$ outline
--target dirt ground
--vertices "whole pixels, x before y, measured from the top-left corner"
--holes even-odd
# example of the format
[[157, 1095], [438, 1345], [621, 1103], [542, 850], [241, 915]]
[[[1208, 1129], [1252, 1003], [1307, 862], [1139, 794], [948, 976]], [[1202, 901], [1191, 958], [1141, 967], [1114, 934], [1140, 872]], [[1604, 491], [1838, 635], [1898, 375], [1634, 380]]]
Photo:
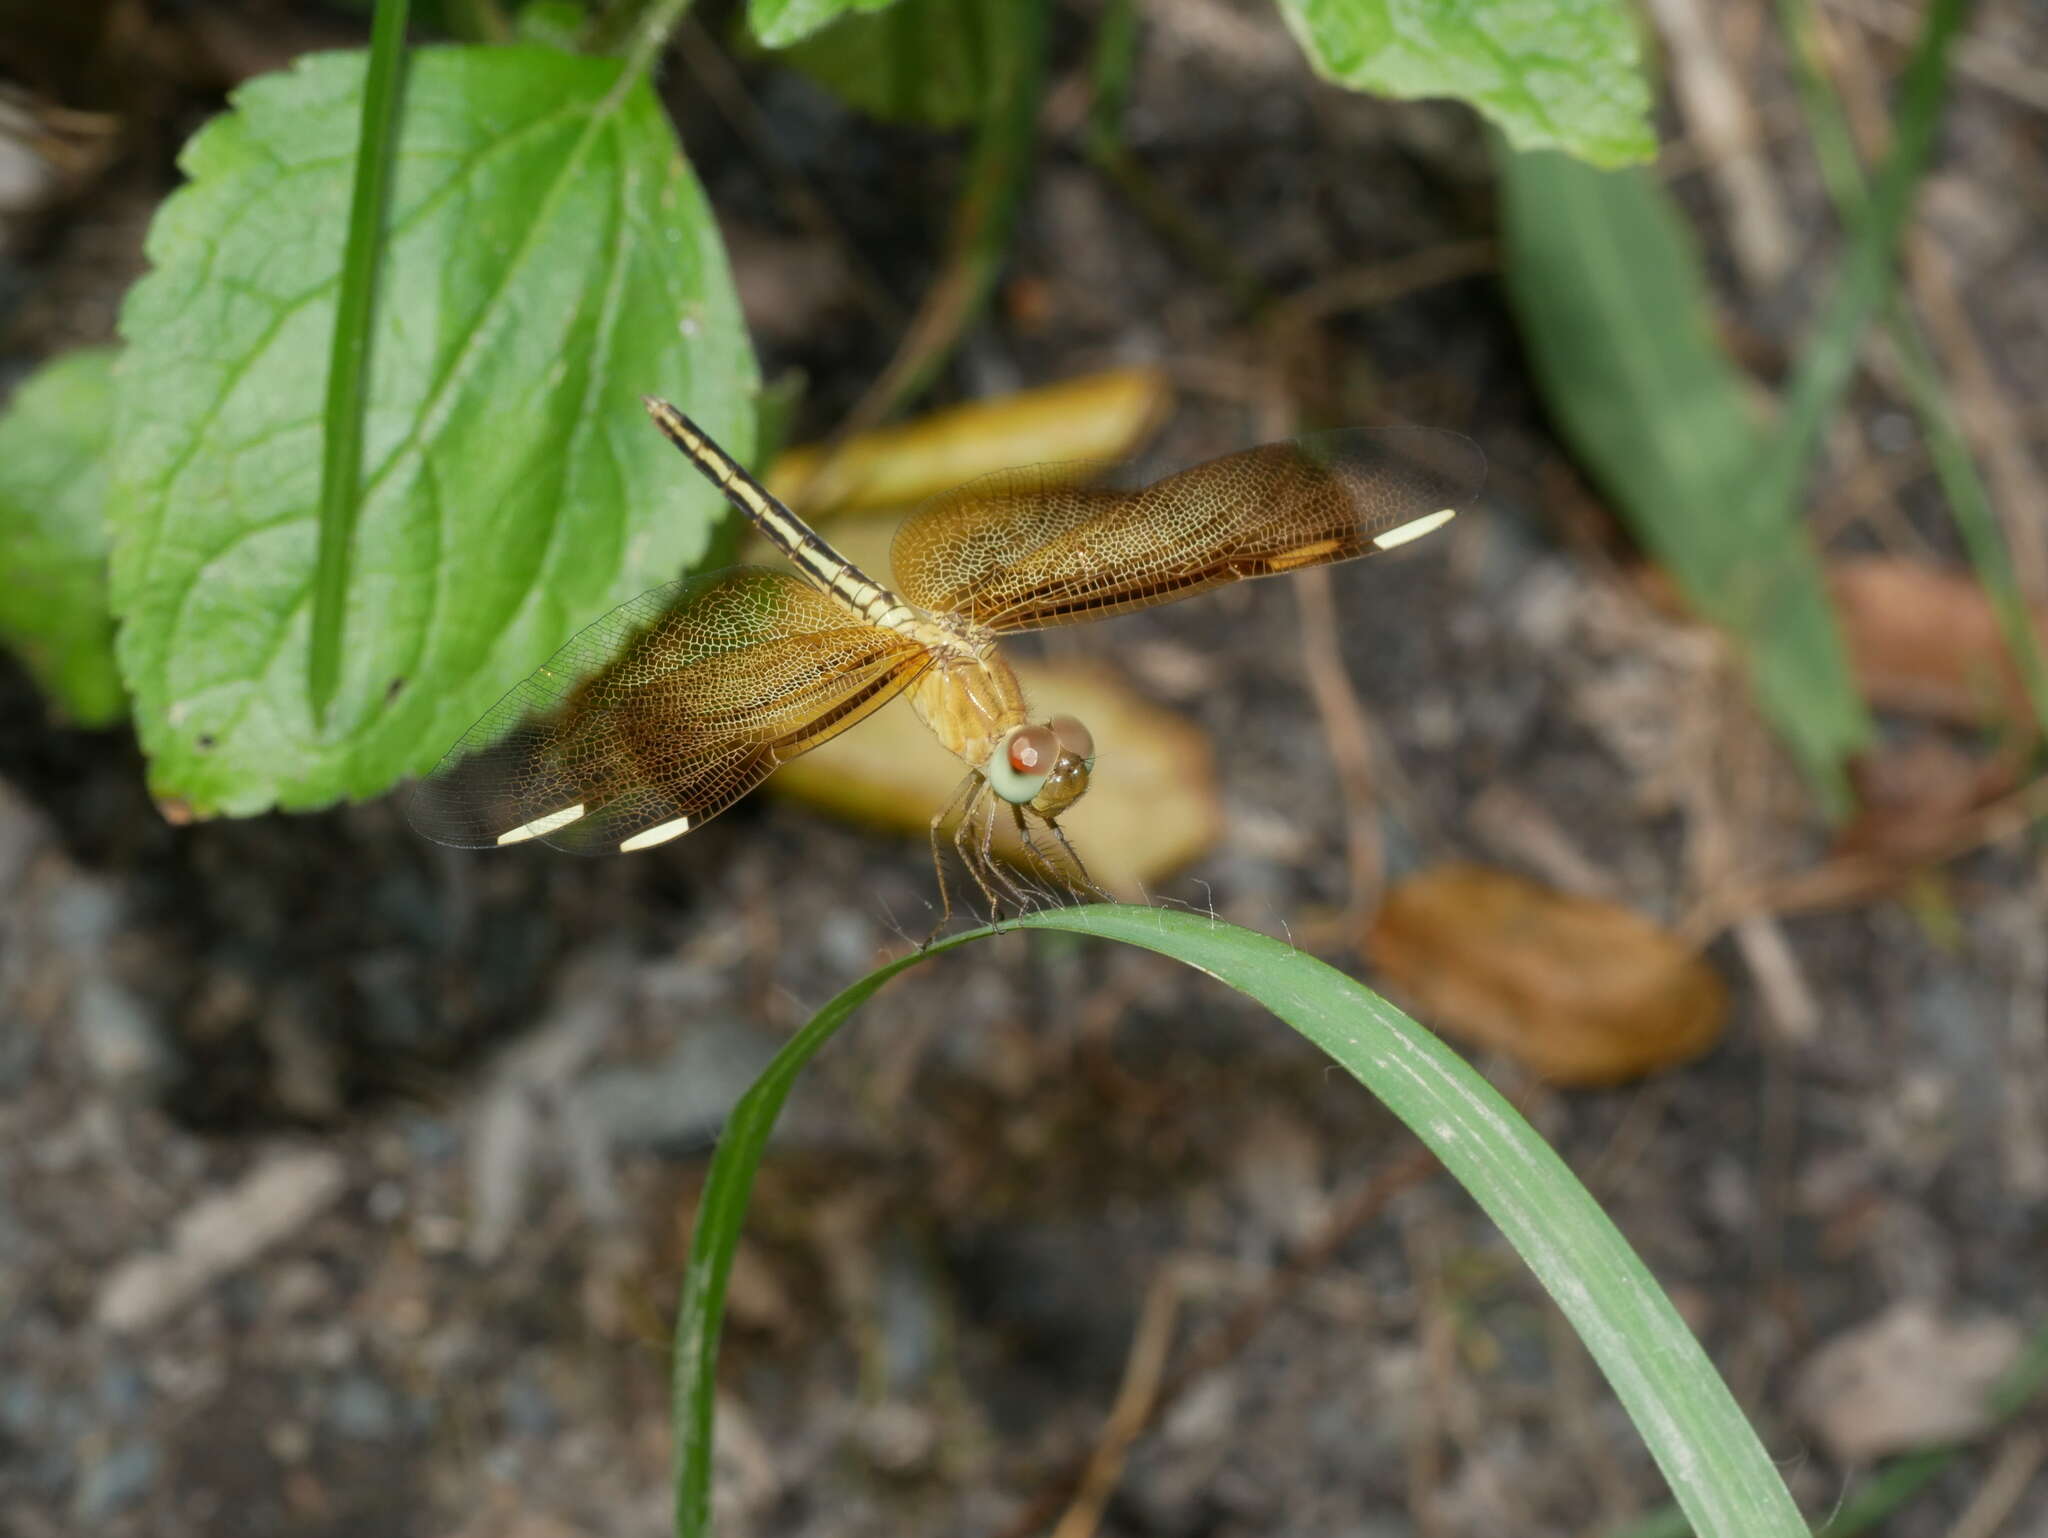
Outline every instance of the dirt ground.
[[[132, 737], [59, 728], [14, 665], [0, 661], [0, 1534], [597, 1538], [669, 1531], [665, 1338], [705, 1152], [727, 1104], [809, 1011], [930, 925], [926, 850], [762, 797], [648, 858], [470, 857], [418, 842], [391, 803], [173, 829], [149, 806]], [[1153, 955], [1016, 934], [916, 967], [875, 999], [800, 1088], [762, 1177], [734, 1285], [719, 1415], [721, 1533], [772, 1538], [1051, 1532], [1145, 1336], [1169, 1342], [1160, 1391], [1101, 1511], [1060, 1538], [1371, 1538], [1595, 1534], [1667, 1499], [1636, 1435], [1568, 1328], [1492, 1227], [1365, 1092], [1258, 1009]], [[1826, 854], [1824, 832], [1747, 709], [1725, 648], [1639, 581], [1623, 537], [1551, 437], [1484, 247], [1495, 229], [1485, 136], [1462, 107], [1383, 103], [1314, 83], [1270, 4], [1148, 4], [1131, 147], [1274, 296], [1437, 252], [1435, 279], [1273, 340], [1089, 165], [1078, 143], [1092, 5], [1060, 10], [1040, 160], [999, 304], [966, 341], [939, 398], [981, 396], [1124, 362], [1165, 366], [1177, 405], [1146, 455], [1159, 470], [1259, 440], [1280, 420], [1413, 419], [1470, 433], [1492, 465], [1485, 506], [1424, 557], [1334, 571], [1335, 640], [1371, 738], [1387, 880], [1457, 857], [1608, 891], [1659, 922], [1681, 924], [1732, 861], [1798, 871]], [[1482, 1058], [1594, 1192], [1700, 1333], [1809, 1513], [1826, 1514], [1860, 1468], [1839, 1452], [1842, 1416], [1937, 1393], [1942, 1364], [2006, 1357], [2048, 1310], [2048, 868], [2024, 834], [1954, 862], [1940, 890], [1761, 920], [1705, 952], [1735, 1000], [1725, 1040], [1703, 1060], [1626, 1088], [1560, 1092]], [[667, 92], [734, 251], [765, 371], [807, 370], [806, 431], [829, 428], [894, 344], [857, 297], [863, 269], [906, 311], [935, 271], [960, 140], [869, 124], [793, 73], [743, 60], [739, 74], [772, 134], [772, 164], [672, 66]], [[1362, 976], [1340, 762], [1358, 743], [1317, 707], [1314, 615], [1285, 581], [1061, 633], [1044, 651], [1102, 659], [1216, 744], [1226, 815], [1220, 844], [1156, 895], [1297, 940]], [[2048, 19], [2026, 0], [1985, 0], [1961, 65], [1923, 220], [2038, 460], [2048, 352]], [[0, 391], [52, 350], [106, 337], [174, 147], [232, 79], [350, 26], [251, 0], [245, 7], [147, 7], [193, 47], [134, 150], [0, 266]], [[1744, 360], [1780, 377], [1837, 243], [1765, 7], [1716, 7], [1756, 68], [1764, 154], [1803, 263], [1769, 292], [1739, 276], [1696, 125], [1671, 113], [1667, 177], [1702, 229]], [[1860, 383], [1817, 501], [1830, 549], [1958, 549], [1880, 366]], [[2023, 1418], [1968, 1449], [1879, 1532], [2048, 1534], [2043, 1429]], [[1881, 1321], [1935, 1348], [1876, 1352], [1846, 1390], [1815, 1355]], [[1903, 57], [1888, 4], [1848, 29], [1888, 79]], [[788, 206], [797, 177], [822, 198], [838, 237], [821, 239]], [[1888, 720], [1895, 745], [1939, 729]]]

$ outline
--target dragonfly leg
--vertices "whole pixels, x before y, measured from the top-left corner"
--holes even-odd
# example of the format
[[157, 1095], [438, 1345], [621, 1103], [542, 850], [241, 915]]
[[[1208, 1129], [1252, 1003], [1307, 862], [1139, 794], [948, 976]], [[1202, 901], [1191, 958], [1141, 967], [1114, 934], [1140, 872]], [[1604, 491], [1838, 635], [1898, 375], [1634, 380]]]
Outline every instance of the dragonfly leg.
[[1112, 895], [1092, 878], [1077, 851], [1056, 821], [1047, 818], [1047, 826], [1051, 831], [1079, 878], [1078, 885], [1073, 888], [1075, 895], [1103, 902], [1113, 901]]
[[929, 947], [950, 922], [951, 902], [941, 838], [941, 833], [947, 819], [953, 815], [979, 779], [979, 774], [970, 773], [959, 784], [945, 805], [932, 818], [929, 827], [930, 847], [941, 900], [941, 913], [937, 922], [926, 938], [921, 949]]
[[1045, 875], [1052, 885], [1041, 885], [1035, 881], [1031, 883], [1031, 891], [1048, 907], [1061, 905], [1063, 897], [1077, 895], [1071, 875], [1061, 868], [1056, 858], [1034, 838], [1023, 807], [1012, 805], [1012, 812], [1020, 841], [1034, 870]]
[[975, 881], [988, 905], [990, 920], [996, 923], [1000, 918], [1000, 900], [990, 883], [969, 836], [975, 814], [986, 788], [985, 783], [977, 773], [970, 780], [961, 814], [956, 824], [953, 839], [955, 850], [971, 878]]
[[985, 808], [977, 850], [977, 858], [986, 877], [1002, 890], [1004, 895], [1020, 914], [1029, 911], [1035, 904], [1039, 895], [1036, 888], [1024, 881], [1007, 864], [994, 857], [993, 846], [999, 805], [1008, 805], [991, 796]]

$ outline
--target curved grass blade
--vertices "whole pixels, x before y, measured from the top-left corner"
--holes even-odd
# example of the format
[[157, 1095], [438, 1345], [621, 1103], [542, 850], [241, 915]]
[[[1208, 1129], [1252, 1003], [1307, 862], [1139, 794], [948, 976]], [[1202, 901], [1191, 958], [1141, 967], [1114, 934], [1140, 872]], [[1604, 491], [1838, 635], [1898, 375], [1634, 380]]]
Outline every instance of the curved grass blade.
[[[1058, 930], [1124, 942], [1169, 955], [1254, 998], [1321, 1047], [1384, 1101], [1467, 1187], [1550, 1291], [1609, 1378], [1698, 1533], [1715, 1538], [1802, 1538], [1807, 1530], [1771, 1462], [1699, 1346], [1641, 1262], [1563, 1163], [1490, 1085], [1430, 1033], [1351, 978], [1275, 940], [1188, 913], [1107, 905], [1032, 914], [1003, 928]], [[832, 1000], [787, 1044], [735, 1107], [718, 1146], [703, 1195], [677, 1317], [672, 1384], [678, 1459], [676, 1529], [683, 1538], [708, 1534], [714, 1377], [725, 1290], [753, 1177], [782, 1104], [805, 1064], [881, 986], [914, 963], [993, 933], [982, 929], [955, 936], [873, 971]]]

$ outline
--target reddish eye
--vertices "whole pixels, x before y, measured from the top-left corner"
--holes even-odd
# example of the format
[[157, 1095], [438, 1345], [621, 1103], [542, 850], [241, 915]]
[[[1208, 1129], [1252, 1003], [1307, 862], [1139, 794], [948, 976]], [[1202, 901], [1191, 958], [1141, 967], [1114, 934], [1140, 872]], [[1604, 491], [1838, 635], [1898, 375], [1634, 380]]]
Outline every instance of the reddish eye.
[[1095, 746], [1091, 732], [1073, 716], [1062, 715], [1051, 718], [1049, 725], [1062, 749], [1073, 756], [1086, 760], [1094, 758]]
[[1042, 726], [1028, 726], [1018, 730], [1012, 735], [1008, 750], [1009, 764], [1014, 771], [1027, 775], [1044, 774], [1052, 768], [1059, 750], [1059, 740], [1050, 728]]

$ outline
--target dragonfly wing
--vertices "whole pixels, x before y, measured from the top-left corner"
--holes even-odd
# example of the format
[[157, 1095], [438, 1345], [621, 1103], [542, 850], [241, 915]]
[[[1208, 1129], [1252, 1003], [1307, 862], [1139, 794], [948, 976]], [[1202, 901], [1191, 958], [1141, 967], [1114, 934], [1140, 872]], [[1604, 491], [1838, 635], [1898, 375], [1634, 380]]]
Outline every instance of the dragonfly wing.
[[859, 721], [907, 686], [929, 662], [924, 648], [889, 630], [865, 624], [790, 573], [742, 566], [671, 584], [625, 604], [584, 629], [473, 727], [413, 792], [407, 811], [414, 828], [431, 840], [476, 849], [536, 839], [579, 854], [646, 848], [697, 828], [752, 789], [776, 767]]
[[926, 503], [899, 529], [891, 555], [902, 596], [933, 611], [963, 613], [995, 632], [1014, 632], [1085, 620], [1178, 599], [1225, 583], [1364, 556], [1414, 537], [1470, 504], [1484, 478], [1484, 460], [1467, 438], [1431, 429], [1391, 428], [1318, 433], [1242, 451], [1172, 474], [1140, 490], [1121, 492], [1065, 486], [1062, 471], [1030, 468], [984, 477]]

